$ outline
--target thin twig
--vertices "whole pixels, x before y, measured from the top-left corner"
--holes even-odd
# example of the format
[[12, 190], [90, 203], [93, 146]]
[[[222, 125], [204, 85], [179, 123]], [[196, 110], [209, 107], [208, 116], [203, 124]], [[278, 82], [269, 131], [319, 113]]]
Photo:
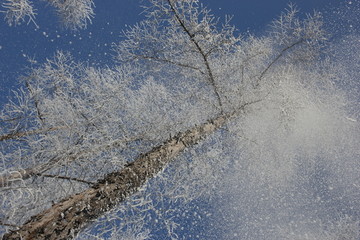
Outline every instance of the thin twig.
[[35, 174], [38, 176], [50, 178], [61, 179], [75, 181], [88, 184], [91, 185], [96, 183], [94, 182], [92, 182], [76, 178], [72, 177], [63, 176], [47, 174]]
[[33, 130], [29, 131], [19, 132], [11, 133], [4, 135], [0, 136], [0, 141], [8, 140], [12, 139], [16, 139], [28, 136], [33, 135], [50, 132], [50, 131], [54, 131], [66, 128], [66, 126], [61, 126], [57, 127], [54, 127], [42, 129]]
[[25, 83], [25, 84], [27, 88], [30, 93], [31, 94], [33, 95], [34, 103], [37, 113], [37, 115], [42, 124], [45, 124], [45, 119], [43, 117], [43, 113], [42, 115], [41, 111], [39, 107], [39, 102], [34, 93], [33, 89], [32, 89], [30, 84], [26, 78]]
[[18, 229], [19, 227], [19, 226], [12, 224], [4, 223], [4, 222], [0, 220], [0, 225], [14, 228]]
[[281, 51], [276, 57], [266, 68], [260, 75], [257, 83], [256, 86], [258, 86], [260, 81], [261, 81], [264, 76], [273, 65], [274, 64], [290, 49], [296, 46], [297, 45], [301, 44], [304, 40], [302, 39], [294, 43], [289, 46], [288, 46], [281, 50]]

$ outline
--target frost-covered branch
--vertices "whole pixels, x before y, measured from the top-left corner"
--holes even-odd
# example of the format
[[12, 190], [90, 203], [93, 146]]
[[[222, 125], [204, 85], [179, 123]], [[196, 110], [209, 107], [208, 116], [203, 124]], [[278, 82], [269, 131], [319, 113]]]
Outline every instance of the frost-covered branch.
[[59, 130], [64, 128], [66, 127], [51, 127], [53, 128], [41, 129], [33, 130], [29, 131], [21, 132], [10, 133], [5, 135], [0, 136], [0, 141], [10, 140], [13, 139], [17, 139], [32, 135], [41, 134], [42, 134], [53, 131]]
[[234, 36], [234, 27], [230, 26], [228, 21], [218, 30], [217, 22], [208, 9], [202, 6], [198, 6], [198, 1], [150, 1], [151, 6], [146, 9], [147, 19], [125, 32], [126, 39], [115, 46], [118, 53], [118, 60], [125, 62], [139, 60], [147, 60], [160, 62], [161, 66], [172, 65], [182, 68], [189, 68], [189, 70], [195, 70], [199, 73], [201, 78], [210, 85], [217, 100], [217, 108], [224, 112], [224, 99], [226, 99], [216, 80], [217, 76], [213, 73], [212, 60], [218, 56], [234, 50], [235, 45], [239, 42], [240, 38]]
[[190, 40], [195, 46], [197, 50], [201, 55], [203, 59], [204, 64], [205, 64], [208, 75], [208, 79], [211, 85], [212, 85], [218, 101], [219, 107], [222, 113], [223, 111], [223, 105], [221, 97], [218, 88], [217, 84], [216, 84], [210, 63], [207, 55], [202, 48], [199, 43], [195, 38], [197, 33], [191, 33], [186, 24], [177, 11], [174, 5], [175, 4], [172, 0], [168, 0], [168, 3], [172, 12], [173, 12], [177, 20], [181, 27], [186, 33], [190, 39]]
[[135, 160], [119, 171], [111, 173], [104, 178], [99, 180], [97, 184], [81, 193], [74, 195], [54, 205], [49, 209], [35, 216], [17, 230], [11, 232], [3, 236], [3, 240], [17, 239], [20, 237], [27, 239], [34, 238], [39, 239], [66, 239], [70, 237], [69, 233], [74, 236], [87, 224], [92, 220], [97, 218], [117, 204], [123, 201], [157, 173], [163, 170], [165, 166], [179, 154], [187, 148], [197, 143], [203, 138], [212, 133], [223, 125], [227, 121], [230, 116], [221, 115], [217, 118], [210, 121], [200, 126], [195, 127], [168, 140]]
[[[73, 30], [86, 28], [87, 24], [90, 22], [94, 15], [94, 10], [93, 12], [94, 5], [93, 0], [47, 0], [49, 4], [56, 8], [58, 14], [60, 18], [61, 23], [65, 28]], [[6, 0], [1, 6], [5, 9], [1, 11], [5, 14], [5, 19], [9, 25], [18, 25], [25, 21], [28, 17], [28, 23], [33, 22], [37, 26], [35, 22], [35, 17], [36, 13], [34, 8], [32, 2], [28, 0]]]
[[88, 23], [91, 23], [91, 20], [94, 16], [94, 4], [93, 0], [47, 0], [50, 4], [56, 8], [61, 23], [65, 28], [73, 30], [86, 28]]
[[[100, 152], [120, 147], [124, 145], [128, 144], [132, 142], [141, 140], [142, 139], [139, 137], [128, 139], [123, 139], [116, 141], [112, 142], [109, 144], [97, 147], [89, 150], [85, 150], [81, 152], [75, 153], [71, 153], [67, 155], [63, 156], [64, 155], [56, 156], [44, 163], [41, 163], [29, 168], [17, 170], [16, 171], [12, 170], [11, 173], [4, 174], [3, 176], [0, 176], [0, 188], [6, 187], [10, 187], [12, 185], [16, 182], [20, 182], [28, 179], [35, 176], [53, 176], [55, 175], [45, 174], [44, 173], [54, 168], [58, 167], [59, 163], [65, 162], [68, 164], [78, 159], [85, 158], [89, 155], [93, 154], [97, 154]], [[32, 134], [38, 134], [42, 132], [34, 132], [33, 130]], [[83, 180], [76, 180], [80, 182], [88, 182]], [[67, 177], [70, 179], [77, 179], [75, 178]], [[61, 178], [65, 179], [65, 177], [57, 177]], [[24, 137], [22, 136], [15, 136], [18, 137]], [[58, 130], [57, 128], [53, 131]]]
[[25, 21], [27, 17], [28, 19], [28, 23], [31, 22], [35, 23], [34, 18], [35, 20], [35, 11], [33, 7], [31, 2], [27, 0], [6, 0], [1, 6], [5, 9], [1, 11], [5, 14], [5, 19], [9, 26], [10, 25], [17, 25]]
[[270, 34], [278, 44], [281, 49], [275, 56], [264, 70], [260, 74], [257, 85], [260, 83], [265, 75], [272, 67], [276, 63], [283, 58], [286, 58], [286, 54], [289, 53], [290, 58], [303, 61], [314, 59], [319, 53], [319, 51], [327, 39], [327, 35], [322, 27], [323, 23], [321, 14], [317, 12], [313, 15], [308, 15], [306, 20], [301, 21], [297, 18], [298, 10], [294, 4], [290, 4], [286, 12], [281, 14], [278, 20], [273, 21]]

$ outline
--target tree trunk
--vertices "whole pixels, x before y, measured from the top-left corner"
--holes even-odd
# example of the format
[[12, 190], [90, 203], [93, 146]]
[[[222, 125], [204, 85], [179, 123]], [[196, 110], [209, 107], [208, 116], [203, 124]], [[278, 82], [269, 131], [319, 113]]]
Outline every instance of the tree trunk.
[[186, 148], [197, 143], [203, 138], [212, 133], [223, 125], [233, 113], [228, 115], [222, 115], [199, 126], [194, 127], [186, 132], [180, 133], [158, 146], [154, 148], [145, 154], [141, 155], [134, 161], [130, 163], [120, 170], [109, 174], [99, 181], [93, 186], [82, 192], [69, 197], [52, 206], [52, 207], [34, 216], [17, 230], [11, 231], [3, 236], [3, 240], [12, 239], [38, 239], [36, 240], [69, 239], [74, 238], [77, 233], [88, 224], [91, 220], [96, 219], [135, 192], [149, 179], [159, 172], [180, 153]]

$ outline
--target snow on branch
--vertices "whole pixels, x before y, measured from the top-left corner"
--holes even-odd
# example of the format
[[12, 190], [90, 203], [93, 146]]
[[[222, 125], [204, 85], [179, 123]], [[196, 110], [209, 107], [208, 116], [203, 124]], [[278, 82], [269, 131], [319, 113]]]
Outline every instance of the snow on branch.
[[30, 1], [26, 0], [6, 0], [6, 2], [2, 4], [2, 7], [6, 10], [0, 11], [5, 14], [5, 19], [8, 24], [8, 25], [12, 26], [13, 25], [18, 25], [27, 20], [25, 19], [28, 18], [28, 23], [31, 22], [35, 23], [35, 10], [32, 5]]
[[[49, 3], [51, 5], [57, 9], [57, 13], [60, 18], [60, 22], [64, 28], [72, 30], [83, 29], [87, 27], [88, 23], [91, 23], [91, 20], [94, 16], [94, 4], [93, 0], [47, 0]], [[38, 27], [35, 21], [36, 12], [31, 1], [27, 0], [5, 0], [5, 3], [1, 4], [4, 10], [0, 11], [4, 13], [6, 22], [11, 26], [20, 24], [28, 19], [28, 23], [32, 22]]]

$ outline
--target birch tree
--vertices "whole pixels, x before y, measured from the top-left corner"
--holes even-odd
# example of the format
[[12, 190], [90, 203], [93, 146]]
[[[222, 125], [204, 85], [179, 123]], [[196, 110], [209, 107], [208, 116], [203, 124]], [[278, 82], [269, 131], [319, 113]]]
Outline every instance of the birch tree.
[[[228, 230], [211, 235], [231, 239], [303, 239], [313, 233], [314, 239], [355, 239], [359, 238], [358, 176], [356, 172], [359, 128], [355, 116], [350, 116], [347, 107], [352, 104], [336, 83], [343, 77], [338, 74], [340, 67], [330, 61], [323, 51], [326, 45], [327, 35], [322, 27], [322, 16], [316, 13], [300, 21], [293, 5], [275, 21], [264, 36], [239, 36], [227, 19], [222, 26], [211, 13], [196, 0], [150, 0], [145, 11], [146, 19], [126, 31], [124, 40], [113, 46], [117, 56], [113, 67], [95, 68], [73, 60], [70, 53], [59, 52], [45, 63], [34, 67], [22, 79], [24, 87], [18, 90], [16, 100], [5, 105], [1, 113], [1, 148], [2, 174], [0, 178], [2, 213], [3, 239], [63, 239], [80, 238], [159, 239], [160, 235], [170, 239], [200, 239], [204, 237], [186, 235], [179, 225], [188, 218], [186, 209], [194, 202], [210, 203], [220, 208], [234, 200], [227, 190], [229, 181], [239, 193], [240, 201], [237, 205], [243, 221], [235, 232]], [[325, 211], [323, 215], [299, 214], [305, 203]], [[343, 157], [348, 164], [339, 167], [337, 160]], [[277, 210], [276, 204], [280, 205], [280, 213], [267, 213]], [[342, 209], [334, 207], [332, 203], [340, 203]], [[320, 200], [327, 193], [326, 204]], [[288, 222], [292, 215], [299, 218]], [[216, 217], [226, 224], [226, 218]], [[321, 192], [319, 186], [329, 188]], [[343, 199], [336, 196], [341, 192]]]

